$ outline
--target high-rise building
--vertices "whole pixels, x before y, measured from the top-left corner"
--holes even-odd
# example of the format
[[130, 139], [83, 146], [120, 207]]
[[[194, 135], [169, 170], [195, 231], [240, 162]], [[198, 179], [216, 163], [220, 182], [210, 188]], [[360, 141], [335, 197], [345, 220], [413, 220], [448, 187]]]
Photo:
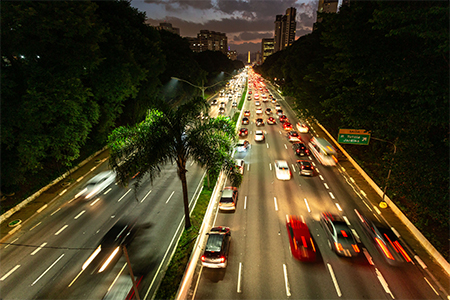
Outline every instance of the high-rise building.
[[295, 40], [296, 28], [296, 9], [293, 7], [291, 7], [286, 10], [286, 15], [277, 15], [275, 20], [274, 43], [274, 52], [280, 51], [293, 44]]
[[261, 43], [262, 47], [261, 51], [262, 55], [262, 62], [264, 62], [267, 57], [274, 53], [274, 38], [263, 38]]
[[200, 33], [197, 34], [197, 38], [188, 38], [189, 43], [192, 50], [196, 52], [200, 52], [208, 50], [215, 51], [220, 51], [226, 55], [228, 51], [227, 41], [227, 37], [225, 33], [218, 32], [206, 30], [200, 30]]

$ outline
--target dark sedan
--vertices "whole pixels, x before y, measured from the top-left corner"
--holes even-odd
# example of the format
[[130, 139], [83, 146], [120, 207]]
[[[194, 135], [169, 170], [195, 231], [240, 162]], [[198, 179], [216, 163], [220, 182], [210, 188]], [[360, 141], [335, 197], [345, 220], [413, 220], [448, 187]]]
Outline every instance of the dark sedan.
[[360, 250], [350, 229], [345, 221], [340, 216], [326, 212], [322, 212], [320, 219], [320, 222], [325, 232], [328, 239], [328, 244], [331, 250], [332, 250], [337, 254], [341, 256], [349, 257], [353, 257], [359, 255]]

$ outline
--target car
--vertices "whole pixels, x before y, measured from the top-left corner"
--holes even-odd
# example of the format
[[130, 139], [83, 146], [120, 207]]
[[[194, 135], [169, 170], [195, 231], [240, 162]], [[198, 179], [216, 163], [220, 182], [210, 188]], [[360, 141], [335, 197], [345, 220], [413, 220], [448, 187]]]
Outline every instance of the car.
[[255, 105], [258, 106], [262, 105], [261, 104], [260, 101], [255, 101]]
[[273, 99], [273, 95], [271, 94], [269, 94], [269, 98], [272, 99]]
[[250, 143], [246, 140], [242, 140], [238, 141], [238, 142], [236, 146], [236, 151], [239, 152], [246, 152], [250, 147]]
[[257, 141], [263, 141], [265, 140], [265, 136], [263, 131], [261, 130], [257, 130], [255, 131], [254, 140]]
[[277, 123], [276, 122], [275, 118], [271, 117], [270, 116], [267, 120], [267, 124], [273, 125]]
[[254, 99], [257, 100], [259, 99], [259, 95], [258, 94], [254, 94]]
[[286, 215], [286, 226], [289, 238], [290, 248], [292, 255], [297, 259], [301, 261], [310, 262], [314, 262], [316, 259], [316, 249], [308, 227], [299, 217], [290, 215]]
[[292, 145], [292, 148], [296, 154], [296, 155], [301, 156], [308, 156], [310, 153], [309, 149], [307, 148], [305, 144], [301, 142], [297, 142]]
[[310, 176], [314, 176], [314, 167], [311, 162], [312, 161], [304, 160], [297, 160], [297, 162], [299, 166], [299, 174], [302, 175]]
[[250, 116], [250, 110], [245, 110], [244, 112], [244, 116]]
[[211, 105], [217, 105], [218, 103], [217, 99], [213, 99], [211, 102]]
[[225, 114], [225, 108], [221, 107], [220, 106], [218, 113], [221, 114]]
[[276, 110], [281, 110], [281, 105], [280, 104], [276, 104], [275, 107]]
[[85, 200], [89, 200], [95, 197], [110, 185], [115, 182], [116, 178], [116, 172], [109, 170], [111, 171], [105, 171], [99, 173], [87, 182], [84, 188], [80, 192], [75, 195], [75, 198], [80, 198]]
[[238, 189], [235, 187], [225, 187], [222, 192], [221, 197], [219, 201], [219, 210], [223, 210], [230, 211], [230, 210], [235, 211], [237, 202], [238, 200]]
[[123, 250], [122, 246], [126, 246], [130, 244], [134, 237], [136, 232], [136, 219], [127, 220], [122, 218], [114, 224], [102, 238], [94, 251], [82, 265], [82, 271], [88, 268], [93, 268], [92, 273], [100, 273], [107, 269], [109, 266], [113, 266], [121, 256]]
[[286, 115], [283, 115], [279, 116], [280, 123], [281, 121], [282, 123], [285, 122], [289, 122], [289, 121]]
[[262, 108], [258, 107], [256, 110], [256, 114], [262, 114]]
[[275, 170], [277, 179], [282, 180], [290, 180], [292, 175], [287, 162], [284, 160], [275, 160]]
[[292, 129], [292, 124], [288, 122], [284, 122], [283, 127], [283, 129], [287, 131], [291, 131]]
[[279, 109], [277, 109], [276, 112], [277, 116], [281, 116], [284, 115], [283, 110]]
[[265, 113], [268, 115], [272, 114], [272, 112], [271, 108], [266, 108]]
[[232, 102], [232, 107], [237, 107], [237, 102], [235, 101]]
[[242, 174], [244, 173], [244, 169], [245, 163], [243, 159], [236, 159], [236, 168], [238, 168], [240, 173]]
[[249, 94], [247, 97], [248, 102], [249, 101], [253, 100], [252, 99], [252, 98]]
[[342, 217], [338, 215], [332, 214], [328, 212], [323, 212], [320, 217], [320, 222], [326, 234], [328, 240], [328, 244], [329, 248], [335, 252], [338, 256], [353, 257], [360, 255], [360, 250], [352, 233], [349, 227]]
[[249, 123], [249, 119], [246, 117], [243, 118], [241, 123], [243, 124], [241, 125], [248, 125]]
[[257, 118], [255, 121], [256, 126], [264, 126], [264, 120], [261, 118]]
[[208, 237], [205, 247], [205, 249], [201, 257], [201, 261], [203, 266], [209, 268], [224, 268], [227, 266], [231, 237], [231, 231], [229, 227], [222, 226], [212, 227], [209, 233], [207, 233]]
[[297, 130], [301, 133], [307, 133], [309, 132], [309, 128], [306, 124], [299, 122], [296, 124]]
[[287, 137], [288, 138], [290, 142], [301, 142], [301, 138], [297, 132], [292, 130], [288, 132]]
[[239, 136], [244, 137], [248, 135], [248, 129], [246, 128], [241, 128], [239, 131]]
[[247, 93], [251, 95], [252, 94], [252, 90], [251, 90]]
[[222, 101], [222, 103], [221, 101], [219, 107], [221, 108], [225, 108], [226, 107], [226, 103]]
[[401, 265], [403, 263], [412, 261], [410, 255], [406, 251], [401, 244], [398, 236], [387, 226], [383, 225], [379, 222], [374, 222], [361, 213], [355, 208], [355, 213], [356, 213], [367, 235], [380, 253], [381, 255], [390, 265], [397, 266]]
[[272, 98], [271, 102], [273, 103], [271, 104], [276, 104], [277, 102], [276, 98]]

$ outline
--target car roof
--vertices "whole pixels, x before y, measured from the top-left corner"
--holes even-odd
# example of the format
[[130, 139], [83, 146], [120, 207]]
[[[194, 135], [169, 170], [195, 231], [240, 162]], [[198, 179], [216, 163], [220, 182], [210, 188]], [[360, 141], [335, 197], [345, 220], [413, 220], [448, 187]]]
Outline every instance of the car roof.
[[284, 166], [288, 167], [288, 165], [287, 161], [283, 160], [278, 160], [274, 161], [281, 167], [285, 167]]
[[263, 134], [263, 131], [261, 130], [257, 130], [256, 129], [255, 134]]

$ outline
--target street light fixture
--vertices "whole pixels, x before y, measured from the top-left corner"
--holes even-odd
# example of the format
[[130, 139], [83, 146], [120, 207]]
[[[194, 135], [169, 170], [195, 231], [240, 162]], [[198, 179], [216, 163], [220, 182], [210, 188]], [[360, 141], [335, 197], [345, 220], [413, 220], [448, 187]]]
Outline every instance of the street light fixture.
[[185, 82], [194, 87], [201, 89], [202, 93], [202, 97], [204, 100], [204, 92], [205, 90], [214, 86], [224, 81], [224, 80], [218, 82], [212, 85], [204, 87], [204, 83], [202, 79], [202, 86], [198, 86], [193, 84], [186, 80], [175, 77], [171, 77], [171, 79], [174, 79], [180, 81]]

